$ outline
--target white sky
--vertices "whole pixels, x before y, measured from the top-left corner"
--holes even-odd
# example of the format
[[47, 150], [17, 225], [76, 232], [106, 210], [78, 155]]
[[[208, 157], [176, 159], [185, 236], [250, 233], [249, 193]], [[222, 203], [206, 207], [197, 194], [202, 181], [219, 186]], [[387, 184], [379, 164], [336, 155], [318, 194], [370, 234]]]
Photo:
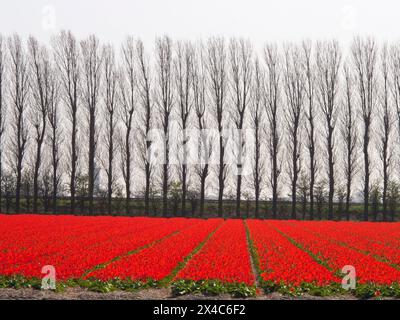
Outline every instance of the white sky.
[[2, 0], [0, 10], [0, 30], [6, 36], [16, 31], [26, 38], [30, 33], [44, 41], [48, 41], [51, 35], [61, 29], [70, 29], [80, 38], [94, 32], [102, 41], [120, 44], [127, 34], [140, 37], [147, 43], [152, 43], [156, 36], [168, 34], [174, 39], [192, 39], [205, 38], [211, 35], [242, 36], [251, 39], [257, 47], [262, 45], [267, 41], [279, 41], [299, 40], [304, 38], [317, 39], [336, 37], [345, 47], [355, 34], [366, 34], [375, 36], [379, 41], [390, 40], [400, 40], [400, 1], [392, 0], [373, 1], [369, 0], [249, 0], [245, 1], [231, 0], [107, 0]]

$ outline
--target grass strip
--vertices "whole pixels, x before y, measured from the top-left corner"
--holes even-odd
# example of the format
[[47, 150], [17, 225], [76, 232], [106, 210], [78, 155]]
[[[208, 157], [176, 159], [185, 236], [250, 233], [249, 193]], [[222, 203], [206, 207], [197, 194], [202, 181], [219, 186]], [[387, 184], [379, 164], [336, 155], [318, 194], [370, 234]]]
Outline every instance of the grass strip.
[[199, 281], [183, 279], [173, 281], [178, 272], [184, 268], [189, 261], [191, 259], [200, 251], [209, 240], [225, 222], [223, 222], [211, 233], [207, 237], [193, 252], [189, 255], [172, 271], [170, 275], [163, 279], [165, 285], [171, 284], [171, 287], [173, 295], [178, 296], [189, 294], [202, 294], [208, 296], [215, 296], [219, 294], [229, 294], [235, 297], [250, 297], [256, 295], [256, 286], [249, 286], [243, 283], [230, 283], [217, 280], [199, 280]]
[[235, 297], [245, 298], [248, 297], [252, 297], [256, 295], [257, 289], [255, 286], [250, 286], [243, 283], [232, 283], [224, 282], [217, 280], [201, 280], [197, 281], [193, 280], [182, 280], [184, 279], [173, 282], [171, 287], [173, 295], [178, 296], [189, 294], [202, 294], [206, 296], [216, 296], [220, 294], [229, 294]]
[[[369, 256], [380, 262], [384, 263], [398, 270], [400, 270], [400, 265], [394, 263], [390, 261], [390, 260], [383, 256], [375, 254], [369, 251], [363, 250], [352, 246], [345, 242], [331, 238], [332, 237], [327, 237], [327, 240], [330, 241], [330, 242], [355, 251], [362, 254]], [[320, 238], [324, 238], [325, 239], [321, 234], [315, 231], [313, 231], [303, 226], [299, 226], [299, 228]], [[378, 240], [377, 243], [379, 243]]]
[[203, 241], [188, 255], [180, 262], [178, 264], [171, 272], [171, 273], [161, 280], [158, 283], [160, 287], [165, 287], [169, 285], [173, 280], [179, 271], [182, 270], [193, 257], [195, 255], [200, 251], [209, 240], [215, 233], [225, 222], [223, 222], [217, 226], [213, 231], [209, 233]]
[[[340, 284], [334, 284], [327, 286], [323, 287], [319, 287], [317, 291], [318, 295], [322, 292], [322, 295], [343, 294], [352, 294], [359, 298], [365, 299], [374, 297], [378, 298], [383, 297], [400, 297], [400, 283], [394, 283], [390, 285], [381, 285], [370, 283], [368, 284], [357, 284], [356, 289], [352, 290], [346, 290], [342, 288]], [[270, 226], [278, 232], [288, 239], [291, 243], [295, 245], [302, 250], [306, 252], [317, 262], [331, 271], [335, 275], [340, 278], [344, 276], [343, 275], [340, 270], [334, 270], [328, 266], [326, 262], [286, 234], [273, 226]], [[314, 294], [313, 292], [310, 293]]]
[[[304, 283], [299, 287], [294, 287], [283, 283], [279, 285], [278, 284], [277, 288], [279, 292], [292, 295], [301, 295], [306, 292], [312, 295], [321, 296], [327, 296], [335, 294], [342, 294], [347, 292], [343, 290], [340, 284], [333, 283], [329, 285], [325, 286], [319, 286], [312, 283]], [[285, 233], [280, 230], [267, 222], [266, 223], [273, 229], [283, 236], [285, 238], [292, 244], [312, 257], [317, 263], [321, 265], [327, 269], [336, 276], [340, 277], [344, 274], [339, 274], [328, 265], [326, 261], [322, 259], [317, 255], [312, 252], [289, 236]], [[274, 289], [275, 284], [263, 282], [267, 285], [267, 289]]]
[[84, 272], [80, 278], [81, 281], [85, 277], [92, 272], [102, 269], [106, 267], [110, 264], [117, 261], [125, 258], [131, 255], [136, 254], [141, 251], [143, 250], [151, 247], [181, 232], [183, 230], [177, 230], [161, 238], [142, 246], [135, 249], [129, 251], [119, 256], [117, 256], [103, 263], [96, 265], [92, 268]]
[[244, 220], [244, 224], [246, 232], [247, 245], [248, 245], [251, 262], [252, 267], [254, 275], [255, 275], [256, 287], [260, 287], [260, 284], [263, 280], [261, 276], [262, 271], [260, 267], [260, 259], [257, 251], [254, 245], [248, 225], [246, 220]]
[[333, 273], [335, 272], [327, 263], [327, 262], [322, 259], [309, 250], [289, 236], [280, 230], [275, 227], [271, 225], [268, 225], [275, 230], [283, 236], [290, 242], [297, 247], [308, 254], [318, 263]]

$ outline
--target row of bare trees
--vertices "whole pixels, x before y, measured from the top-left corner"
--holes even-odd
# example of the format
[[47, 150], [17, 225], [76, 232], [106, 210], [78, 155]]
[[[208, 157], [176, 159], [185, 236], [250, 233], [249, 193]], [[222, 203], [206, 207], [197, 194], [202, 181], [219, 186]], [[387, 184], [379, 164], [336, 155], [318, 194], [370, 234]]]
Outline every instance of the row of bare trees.
[[[79, 42], [71, 32], [64, 31], [53, 37], [50, 45], [44, 45], [32, 36], [25, 42], [17, 35], [0, 38], [0, 163], [1, 199], [10, 189], [8, 181], [12, 178], [12, 192], [15, 197], [15, 210], [20, 213], [24, 176], [32, 181], [33, 210], [38, 211], [43, 186], [50, 186], [52, 203], [55, 211], [59, 196], [69, 197], [70, 213], [75, 213], [78, 195], [83, 192], [88, 202], [88, 212], [92, 215], [96, 196], [102, 192], [107, 200], [108, 213], [112, 214], [114, 197], [125, 197], [125, 210], [129, 214], [131, 198], [139, 196], [144, 198], [144, 214], [149, 214], [154, 193], [161, 197], [163, 216], [171, 213], [171, 186], [178, 180], [180, 191], [180, 214], [187, 215], [189, 197], [199, 200], [199, 215], [207, 214], [205, 203], [207, 198], [218, 199], [217, 216], [224, 215], [224, 200], [231, 193], [235, 201], [235, 216], [242, 217], [243, 197], [254, 201], [254, 216], [260, 217], [260, 201], [269, 200], [272, 218], [279, 218], [279, 200], [291, 199], [291, 218], [296, 219], [300, 210], [299, 201], [308, 208], [309, 218], [313, 219], [320, 209], [316, 204], [323, 189], [327, 194], [327, 218], [334, 219], [335, 203], [345, 200], [343, 211], [349, 219], [352, 200], [363, 200], [363, 219], [368, 221], [373, 187], [378, 186], [381, 193], [383, 219], [388, 219], [390, 186], [397, 181], [397, 165], [399, 145], [400, 103], [400, 44], [378, 46], [373, 38], [355, 38], [346, 56], [336, 40], [285, 44], [281, 47], [275, 44], [267, 44], [259, 53], [246, 39], [211, 38], [204, 42], [174, 41], [166, 36], [156, 39], [154, 53], [147, 52], [141, 40], [129, 36], [118, 51], [110, 44], [102, 44], [94, 34]], [[194, 140], [197, 160], [194, 164], [189, 161]], [[162, 149], [155, 153], [153, 148], [158, 139], [162, 140]], [[250, 170], [246, 170], [246, 155], [250, 152]], [[232, 128], [236, 131], [235, 140], [226, 132]], [[157, 128], [162, 137], [153, 137]], [[161, 163], [152, 161], [161, 155]], [[207, 134], [213, 128], [216, 135]], [[228, 148], [230, 138], [234, 147]], [[197, 128], [197, 136], [190, 132]], [[227, 160], [231, 156], [234, 160], [233, 164]]]

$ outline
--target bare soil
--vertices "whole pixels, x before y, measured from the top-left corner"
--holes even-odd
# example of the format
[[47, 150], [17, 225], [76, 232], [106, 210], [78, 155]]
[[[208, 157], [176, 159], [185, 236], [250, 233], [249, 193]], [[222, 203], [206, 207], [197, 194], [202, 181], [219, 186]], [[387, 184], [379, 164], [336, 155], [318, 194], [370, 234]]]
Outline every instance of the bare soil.
[[[189, 294], [181, 296], [173, 296], [170, 288], [152, 289], [145, 289], [134, 292], [116, 291], [108, 293], [99, 293], [80, 288], [68, 288], [63, 292], [58, 292], [30, 289], [16, 289], [6, 288], [0, 290], [0, 300], [147, 300], [151, 299], [162, 300], [210, 300], [233, 299], [242, 300], [238, 298], [234, 298], [228, 294], [221, 294], [217, 296], [207, 296], [200, 294]], [[357, 300], [356, 297], [349, 295], [343, 295], [324, 297], [319, 297], [308, 295], [297, 297], [288, 296], [277, 293], [264, 294], [249, 298], [244, 298], [251, 300]]]

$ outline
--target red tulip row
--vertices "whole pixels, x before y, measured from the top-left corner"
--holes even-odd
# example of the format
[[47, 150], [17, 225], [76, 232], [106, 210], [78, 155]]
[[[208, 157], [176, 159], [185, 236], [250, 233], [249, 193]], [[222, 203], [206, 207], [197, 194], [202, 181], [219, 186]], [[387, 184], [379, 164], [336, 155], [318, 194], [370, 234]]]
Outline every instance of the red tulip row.
[[360, 224], [344, 222], [317, 222], [312, 224], [302, 223], [296, 223], [305, 229], [315, 233], [321, 236], [346, 245], [350, 247], [371, 255], [383, 258], [386, 261], [400, 266], [400, 240], [395, 238], [400, 238], [400, 229], [397, 224], [387, 223], [375, 223], [369, 222]]
[[200, 220], [192, 226], [182, 230], [158, 243], [137, 253], [128, 256], [112, 263], [102, 269], [89, 273], [85, 278], [96, 278], [102, 280], [109, 280], [118, 277], [122, 279], [128, 278], [132, 280], [148, 280], [146, 279], [160, 280], [168, 276], [185, 258], [191, 254], [196, 247], [206, 239], [208, 235], [212, 232], [222, 223], [222, 219], [212, 219], [208, 220]]
[[219, 280], [223, 282], [231, 282], [244, 283], [248, 285], [254, 285], [255, 279], [254, 275], [252, 271], [246, 236], [245, 227], [242, 220], [227, 220], [215, 233], [204, 246], [187, 264], [177, 275], [175, 279], [196, 280]]
[[271, 221], [270, 224], [282, 232], [323, 261], [335, 272], [339, 273], [345, 265], [352, 265], [356, 271], [357, 278], [360, 283], [372, 283], [385, 285], [389, 285], [395, 282], [400, 282], [400, 271], [390, 266], [386, 263], [377, 260], [370, 256], [363, 254], [358, 251], [324, 238], [323, 233], [319, 236], [301, 228], [297, 222], [293, 221]]
[[106, 226], [108, 221], [103, 218], [97, 220], [93, 217], [55, 216], [27, 215], [19, 215], [18, 217], [11, 215], [0, 215], [0, 230], [1, 234], [0, 243], [2, 249], [6, 249], [15, 252], [23, 251], [29, 248], [33, 245], [45, 244], [49, 242], [59, 242], [63, 240], [64, 233], [66, 233], [71, 237], [79, 237], [83, 234], [98, 230], [102, 226]]
[[237, 220], [172, 218], [124, 217], [90, 217], [27, 215], [0, 215], [0, 275], [20, 274], [26, 277], [42, 277], [41, 268], [45, 265], [53, 265], [56, 269], [57, 278], [61, 280], [79, 278], [109, 280], [116, 278], [135, 280], [153, 279], [158, 280], [217, 280], [224, 282], [254, 285], [255, 277], [252, 270], [246, 231], [247, 224], [250, 238], [258, 257], [261, 278], [266, 282], [296, 286], [306, 283], [322, 286], [340, 282], [340, 271], [344, 265], [355, 266], [358, 282], [388, 285], [400, 282], [400, 271], [394, 265], [400, 266], [400, 223], [310, 222], [286, 221]]
[[[46, 221], [42, 221], [35, 216], [27, 216], [22, 219], [28, 225], [32, 225], [36, 233], [26, 233], [17, 231], [12, 235], [5, 237], [0, 245], [1, 249], [0, 254], [0, 269], [6, 265], [14, 267], [28, 262], [37, 260], [42, 257], [48, 258], [53, 254], [57, 254], [68, 249], [69, 245], [74, 249], [77, 241], [83, 247], [87, 248], [98, 245], [110, 239], [133, 231], [145, 229], [153, 227], [161, 223], [148, 218], [140, 218], [115, 220], [109, 217], [106, 219], [102, 218], [98, 220], [98, 225], [92, 224], [96, 221], [93, 217], [89, 219], [86, 217], [81, 220], [74, 217], [72, 224], [71, 217], [67, 216], [54, 220], [53, 216]], [[0, 232], [5, 228], [5, 225], [1, 225]], [[61, 229], [60, 226], [66, 226]], [[167, 221], [162, 222], [167, 224]]]
[[[6, 275], [17, 274], [22, 274], [28, 277], [34, 276], [38, 277], [42, 276], [41, 271], [42, 266], [47, 265], [53, 265], [56, 269], [58, 279], [80, 278], [87, 271], [99, 264], [107, 262], [114, 258], [136, 249], [192, 225], [197, 220], [180, 218], [166, 219], [134, 218], [130, 220], [114, 221], [110, 216], [108, 226], [100, 225], [98, 231], [87, 234], [84, 233], [84, 225], [82, 226], [83, 236], [78, 239], [69, 240], [68, 231], [64, 233], [63, 242], [55, 245], [45, 240], [37, 248], [33, 245], [30, 249], [15, 256], [11, 255], [0, 267], [0, 274]], [[26, 256], [30, 258], [27, 262], [25, 257], [23, 262], [17, 260]], [[62, 223], [61, 219], [57, 222]]]
[[313, 283], [318, 286], [323, 286], [340, 281], [330, 271], [317, 262], [307, 253], [294, 245], [285, 237], [264, 221], [256, 220], [248, 220], [247, 224], [250, 232], [250, 236], [257, 253], [259, 261], [259, 267], [261, 270], [261, 276], [264, 281], [271, 281], [276, 284], [281, 284], [298, 286], [304, 283]]

